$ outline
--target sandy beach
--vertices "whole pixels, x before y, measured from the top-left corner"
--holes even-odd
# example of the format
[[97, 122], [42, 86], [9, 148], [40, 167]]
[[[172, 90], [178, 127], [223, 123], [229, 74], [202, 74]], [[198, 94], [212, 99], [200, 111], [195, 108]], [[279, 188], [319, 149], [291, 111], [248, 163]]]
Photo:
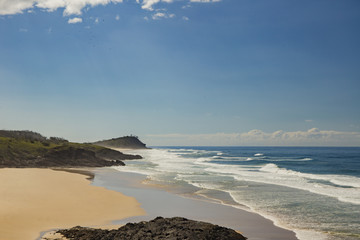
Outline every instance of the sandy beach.
[[[75, 226], [106, 227], [116, 227], [131, 222], [137, 222], [145, 220], [150, 220], [158, 216], [169, 217], [180, 216], [196, 220], [208, 222], [231, 228], [240, 232], [250, 239], [257, 240], [296, 240], [295, 234], [290, 231], [276, 227], [272, 222], [256, 214], [227, 206], [210, 202], [182, 197], [159, 188], [142, 184], [144, 175], [120, 172], [110, 168], [92, 169], [88, 176], [74, 172], [56, 171], [49, 169], [0, 169], [0, 239], [12, 240], [39, 239], [42, 232], [47, 232], [53, 229], [68, 228]], [[95, 177], [89, 182], [89, 176]], [[47, 236], [52, 236], [50, 232]]]
[[87, 176], [79, 174], [60, 171], [54, 171], [50, 169], [0, 169], [0, 239], [13, 240], [35, 239], [39, 237], [41, 232], [56, 228], [66, 228], [78, 225], [85, 226], [93, 226], [111, 224], [112, 220], [122, 219], [134, 216], [144, 215], [145, 213], [135, 198], [126, 196], [118, 192], [108, 190], [102, 187], [91, 186]]
[[135, 197], [146, 211], [146, 215], [134, 217], [113, 222], [119, 224], [125, 224], [128, 222], [148, 221], [158, 216], [169, 217], [179, 216], [195, 220], [208, 222], [233, 229], [241, 233], [250, 240], [298, 240], [294, 232], [275, 226], [273, 222], [255, 213], [213, 202], [206, 201], [202, 199], [191, 198], [179, 195], [168, 191], [164, 187], [145, 184], [143, 184], [146, 176], [140, 174], [117, 171], [111, 168], [99, 168], [94, 170], [95, 176], [93, 180], [93, 185], [105, 187], [109, 189], [121, 192], [127, 195]]

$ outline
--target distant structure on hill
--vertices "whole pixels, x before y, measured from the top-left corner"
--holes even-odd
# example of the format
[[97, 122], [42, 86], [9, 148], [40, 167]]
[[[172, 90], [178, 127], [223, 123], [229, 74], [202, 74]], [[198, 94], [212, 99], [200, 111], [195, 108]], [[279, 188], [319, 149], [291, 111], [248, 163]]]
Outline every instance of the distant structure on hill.
[[133, 135], [129, 135], [131, 136], [127, 136], [116, 138], [114, 138], [107, 140], [98, 141], [93, 143], [95, 145], [112, 148], [134, 149], [147, 149], [146, 144], [140, 141], [138, 137]]

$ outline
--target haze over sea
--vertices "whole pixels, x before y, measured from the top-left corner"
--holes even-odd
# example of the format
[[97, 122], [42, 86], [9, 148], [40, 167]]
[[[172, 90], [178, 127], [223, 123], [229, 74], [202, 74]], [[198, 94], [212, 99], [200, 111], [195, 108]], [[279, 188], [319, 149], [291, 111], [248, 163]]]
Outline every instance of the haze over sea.
[[145, 174], [151, 183], [166, 185], [176, 189], [178, 193], [188, 196], [200, 195], [211, 201], [217, 201], [222, 204], [253, 211], [274, 221], [276, 225], [295, 231], [299, 240], [320, 239], [336, 240], [334, 239], [351, 240], [360, 239], [360, 147], [354, 147], [158, 147], [150, 150], [134, 150], [128, 152], [141, 154], [145, 159], [128, 161], [126, 167], [113, 167], [117, 170]]

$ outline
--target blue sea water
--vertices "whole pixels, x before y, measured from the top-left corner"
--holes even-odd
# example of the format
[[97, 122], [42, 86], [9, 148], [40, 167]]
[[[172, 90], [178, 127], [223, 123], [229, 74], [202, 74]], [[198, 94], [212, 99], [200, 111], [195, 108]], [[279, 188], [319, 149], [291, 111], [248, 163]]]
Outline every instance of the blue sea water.
[[127, 161], [125, 167], [117, 167], [116, 170], [145, 174], [149, 180], [159, 184], [164, 184], [185, 189], [192, 189], [192, 194], [199, 195], [215, 201], [238, 208], [248, 209], [274, 221], [276, 225], [295, 231], [298, 238], [302, 240], [321, 239], [336, 239], [349, 240], [360, 239], [360, 148], [320, 147], [160, 147], [149, 150], [135, 150], [131, 153], [137, 153], [145, 157], [140, 160]]

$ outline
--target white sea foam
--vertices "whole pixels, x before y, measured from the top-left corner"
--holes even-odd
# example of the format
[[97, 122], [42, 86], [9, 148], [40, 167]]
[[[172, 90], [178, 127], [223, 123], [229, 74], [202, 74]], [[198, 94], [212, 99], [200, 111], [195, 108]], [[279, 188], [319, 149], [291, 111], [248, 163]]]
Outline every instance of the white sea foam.
[[288, 175], [297, 176], [308, 179], [321, 180], [332, 182], [334, 184], [346, 187], [360, 188], [360, 179], [356, 177], [352, 176], [338, 175], [327, 175], [313, 174], [301, 173], [296, 171], [284, 169], [285, 168], [280, 168], [275, 164], [270, 163], [261, 168], [260, 171], [275, 173], [282, 175]]
[[275, 157], [270, 158], [270, 157], [268, 158], [260, 156], [258, 156], [258, 158], [253, 159], [255, 160], [259, 160], [267, 162], [296, 162], [311, 161], [314, 159], [310, 158], [300, 158], [302, 159], [296, 158], [278, 158], [280, 157], [274, 158]]
[[[278, 218], [263, 211], [253, 207], [250, 203], [250, 205], [242, 201], [237, 198], [238, 193], [236, 191], [226, 190], [222, 189], [221, 191], [227, 192], [235, 202], [239, 203], [239, 205], [222, 204], [226, 205], [241, 209], [247, 211], [251, 210], [251, 212], [254, 212], [272, 221], [276, 226], [293, 231], [295, 232], [296, 236], [299, 240], [307, 240], [311, 239], [322, 240], [326, 240], [327, 236], [324, 234], [319, 232], [308, 230], [294, 228], [290, 228], [286, 223], [282, 221]], [[217, 190], [221, 189], [221, 184], [218, 184], [206, 182], [196, 182], [190, 181], [189, 183], [199, 188]], [[208, 197], [205, 195], [201, 195], [206, 197]]]
[[[212, 163], [210, 157], [190, 158], [185, 158], [166, 149], [154, 149], [141, 152], [146, 161], [153, 164], [146, 167], [147, 169], [138, 166], [129, 165], [125, 167], [121, 167], [122, 170], [143, 173], [151, 176], [160, 172], [165, 173], [169, 173], [184, 174], [188, 176], [195, 174], [204, 174], [204, 172], [208, 172], [219, 175], [229, 176], [241, 181], [250, 181], [262, 183], [278, 185], [307, 191], [318, 194], [336, 198], [340, 201], [356, 204], [360, 204], [360, 179], [354, 176], [336, 175], [324, 175], [303, 173], [283, 168], [279, 168], [275, 163], [269, 163], [262, 166], [254, 165], [245, 166], [235, 165], [230, 166], [226, 164]], [[204, 150], [188, 150], [187, 152], [192, 153], [196, 152], [209, 153]], [[243, 158], [243, 161], [251, 161], [253, 158]], [[217, 151], [212, 151], [217, 157]], [[309, 162], [311, 158], [303, 158], [305, 159]], [[182, 180], [187, 181], [186, 176]], [[239, 157], [234, 159], [240, 160]]]
[[[287, 187], [303, 190], [322, 195], [336, 198], [340, 201], [356, 204], [360, 204], [360, 179], [356, 177], [340, 175], [321, 175], [301, 173], [296, 171], [280, 168], [275, 164], [271, 163], [267, 164], [260, 168], [257, 166], [231, 166], [207, 162], [202, 160], [194, 163], [208, 167], [204, 170], [216, 174], [222, 174], [234, 177], [236, 179], [242, 181], [250, 181], [262, 183], [271, 184]], [[326, 182], [315, 181], [313, 180], [321, 180]], [[335, 184], [333, 187], [330, 183]]]
[[[313, 239], [320, 240], [324, 240], [328, 239], [326, 234], [310, 230], [307, 230], [295, 228], [290, 228], [287, 224], [287, 223], [282, 221], [278, 218], [263, 211], [253, 207], [254, 206], [249, 205], [238, 199], [237, 194], [235, 191], [228, 191], [228, 192], [234, 201], [244, 205], [247, 207], [253, 212], [257, 213], [262, 216], [272, 221], [276, 226], [293, 231], [295, 232], [296, 236], [299, 240], [308, 240]], [[243, 209], [240, 204], [239, 206], [234, 206], [234, 207], [242, 209]]]
[[271, 158], [269, 159], [262, 159], [263, 161], [276, 162], [296, 162], [311, 161], [314, 159], [310, 158], [300, 158], [302, 159], [294, 158]]
[[[345, 202], [356, 204], [360, 204], [360, 179], [356, 177], [351, 176], [337, 175], [322, 175], [302, 173], [296, 171], [279, 168], [276, 164], [270, 163], [263, 166], [260, 170], [261, 172], [270, 173], [272, 175], [260, 174], [263, 180], [260, 182], [264, 182], [283, 186], [295, 188], [308, 191], [314, 193], [328, 196], [336, 198], [340, 201]], [[341, 186], [333, 186], [323, 183], [310, 180], [320, 180], [335, 184]], [[349, 188], [342, 188], [344, 187], [351, 187]]]
[[294, 229], [295, 234], [296, 232], [296, 237], [301, 240], [308, 240], [313, 239], [320, 240], [324, 240], [328, 239], [327, 235], [326, 235], [323, 233], [308, 230], [304, 230]]
[[[173, 176], [174, 181], [184, 181], [195, 186], [200, 188], [217, 190], [229, 192], [235, 201], [241, 204], [245, 203], [236, 198], [236, 192], [232, 192], [228, 189], [224, 189], [224, 184], [234, 179], [234, 183], [250, 182], [268, 184], [302, 190], [320, 195], [332, 197], [344, 202], [360, 205], [360, 178], [351, 176], [339, 175], [324, 175], [303, 173], [279, 167], [273, 162], [290, 161], [312, 161], [313, 159], [308, 157], [300, 158], [286, 158], [270, 159], [273, 163], [261, 165], [254, 165], [249, 162], [245, 164], [245, 161], [261, 160], [264, 161], [268, 160], [261, 157], [263, 153], [254, 154], [254, 157], [232, 157], [224, 155], [221, 151], [213, 151], [182, 149], [169, 150], [165, 149], [154, 149], [141, 152], [136, 151], [131, 153], [137, 153], [143, 156], [144, 160], [134, 161], [128, 161], [126, 167], [119, 167], [119, 170], [126, 171], [136, 172], [148, 175], [152, 179], [161, 180], [166, 176]], [[313, 239], [325, 239], [323, 234], [318, 233], [311, 231], [293, 229], [293, 225], [291, 228], [296, 232], [298, 238], [302, 240]], [[253, 210], [275, 222], [279, 226], [289, 228], [274, 215], [252, 208]], [[244, 161], [244, 165], [230, 165], [224, 162], [233, 161]], [[244, 205], [251, 207], [252, 203]], [[225, 164], [220, 164], [222, 160]], [[210, 162], [216, 160], [216, 163]]]

